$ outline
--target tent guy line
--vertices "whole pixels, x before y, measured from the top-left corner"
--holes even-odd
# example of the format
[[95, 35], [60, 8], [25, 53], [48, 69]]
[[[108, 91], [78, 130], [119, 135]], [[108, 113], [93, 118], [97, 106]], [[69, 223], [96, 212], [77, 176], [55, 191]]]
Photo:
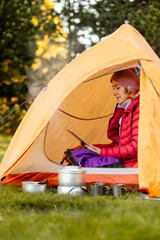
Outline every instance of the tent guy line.
[[0, 122], [1, 122], [11, 115], [13, 113], [22, 106], [28, 101], [33, 98], [37, 96], [38, 94], [35, 95], [30, 97], [17, 107], [15, 108], [5, 116], [1, 119], [0, 118]]
[[17, 107], [15, 108], [5, 116], [4, 117], [0, 119], [0, 123], [1, 122], [11, 115], [13, 113], [27, 102], [32, 99], [38, 96], [38, 95], [42, 90], [46, 90], [47, 88], [47, 86], [44, 86], [38, 93], [30, 97]]

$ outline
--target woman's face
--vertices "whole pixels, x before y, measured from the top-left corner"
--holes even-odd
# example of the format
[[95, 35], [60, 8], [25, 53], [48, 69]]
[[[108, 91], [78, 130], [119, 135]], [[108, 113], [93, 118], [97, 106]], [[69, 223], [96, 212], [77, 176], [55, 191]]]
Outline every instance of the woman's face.
[[113, 80], [112, 79], [113, 94], [117, 99], [117, 103], [120, 104], [121, 104], [126, 101], [129, 97], [129, 93], [127, 93], [124, 87], [120, 85], [116, 82]]

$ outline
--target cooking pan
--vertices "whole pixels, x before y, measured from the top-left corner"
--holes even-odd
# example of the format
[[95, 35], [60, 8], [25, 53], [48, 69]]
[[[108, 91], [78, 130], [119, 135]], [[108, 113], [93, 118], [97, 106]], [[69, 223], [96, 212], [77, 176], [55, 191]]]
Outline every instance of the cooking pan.
[[22, 191], [25, 192], [33, 193], [44, 192], [46, 191], [46, 186], [48, 182], [48, 178], [47, 180], [42, 182], [26, 181], [22, 182]]

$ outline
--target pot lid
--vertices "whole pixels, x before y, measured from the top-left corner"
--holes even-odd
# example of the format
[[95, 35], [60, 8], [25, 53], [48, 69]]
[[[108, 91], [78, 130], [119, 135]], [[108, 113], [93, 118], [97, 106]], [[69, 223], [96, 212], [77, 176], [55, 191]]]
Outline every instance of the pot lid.
[[79, 166], [66, 166], [58, 173], [86, 173], [86, 171], [85, 170], [81, 170], [83, 169]]
[[22, 184], [31, 185], [36, 185], [40, 182], [30, 181], [25, 181], [23, 182], [22, 183]]

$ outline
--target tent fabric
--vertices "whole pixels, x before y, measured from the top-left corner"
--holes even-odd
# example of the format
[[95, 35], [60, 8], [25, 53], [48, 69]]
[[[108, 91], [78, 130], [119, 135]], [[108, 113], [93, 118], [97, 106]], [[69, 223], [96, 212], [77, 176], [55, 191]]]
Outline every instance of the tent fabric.
[[[138, 139], [139, 143], [138, 147], [139, 147], [138, 151], [139, 167], [139, 179], [141, 188], [147, 188], [152, 195], [157, 195], [155, 191], [153, 190], [155, 185], [159, 182], [160, 170], [160, 113], [159, 109], [160, 105], [160, 81], [158, 81], [160, 78], [160, 69], [154, 64], [146, 64], [146, 62], [142, 61], [141, 77], [140, 88], [144, 90], [141, 93], [140, 107], [139, 132], [139, 137]], [[159, 186], [160, 189], [160, 183]]]
[[[159, 145], [160, 127], [159, 107], [160, 101], [160, 83], [159, 79], [160, 73], [160, 60], [143, 37], [138, 31], [128, 24], [123, 24], [119, 29], [91, 48], [80, 55], [62, 69], [49, 83], [46, 90], [42, 90], [33, 103], [26, 114], [14, 135], [0, 166], [0, 178], [7, 177], [2, 183], [14, 183], [14, 175], [20, 179], [22, 175], [27, 174], [26, 180], [32, 177], [30, 175], [36, 176], [36, 172], [41, 174], [41, 179], [50, 173], [57, 174], [60, 169], [64, 167], [60, 164], [64, 151], [69, 148], [73, 148], [80, 143], [68, 134], [66, 129], [72, 129], [89, 143], [108, 143], [106, 135], [108, 120], [112, 116], [116, 102], [112, 94], [110, 79], [113, 73], [120, 70], [135, 67], [141, 68], [140, 85], [140, 114], [139, 127], [138, 150], [139, 185], [152, 191], [154, 184], [157, 184], [160, 168], [159, 169], [160, 151]], [[93, 181], [100, 181], [102, 174], [97, 174]], [[12, 180], [8, 181], [10, 176], [12, 176]], [[38, 174], [36, 180], [39, 180]], [[148, 188], [152, 185], [152, 189]]]
[[[87, 184], [91, 184], [95, 182], [103, 182], [108, 184], [109, 185], [116, 184], [114, 183], [119, 183], [127, 185], [138, 185], [138, 169], [136, 168], [121, 168], [117, 169], [111, 168], [112, 169], [96, 168], [81, 168], [86, 171], [86, 180]], [[47, 179], [48, 178], [50, 182], [49, 181], [48, 186], [54, 186], [58, 185], [58, 173], [53, 173], [49, 172], [45, 173], [39, 172], [35, 172], [31, 173], [13, 174], [8, 174], [8, 178], [4, 180], [4, 183], [11, 183], [14, 185], [21, 185], [22, 181], [27, 181], [28, 179], [32, 181], [42, 181]]]

